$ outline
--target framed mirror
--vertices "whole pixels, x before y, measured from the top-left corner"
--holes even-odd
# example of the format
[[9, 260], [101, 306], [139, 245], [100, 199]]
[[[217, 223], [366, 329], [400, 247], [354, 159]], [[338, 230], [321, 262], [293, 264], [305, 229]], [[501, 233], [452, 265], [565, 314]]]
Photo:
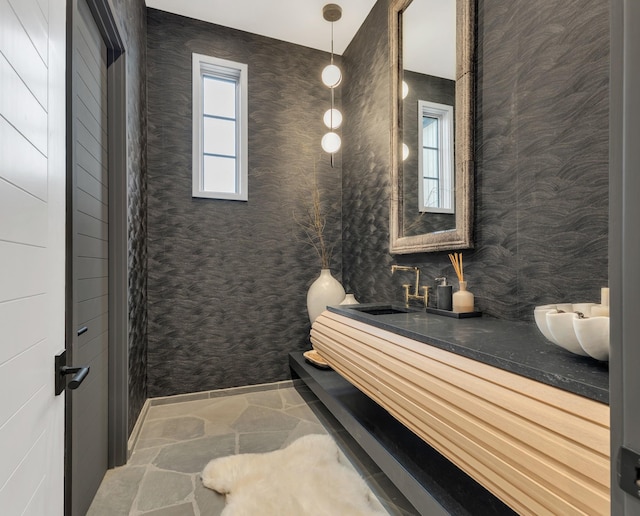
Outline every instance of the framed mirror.
[[473, 246], [473, 186], [474, 166], [473, 117], [475, 12], [473, 0], [393, 0], [390, 9], [390, 46], [392, 70], [391, 108], [392, 114], [392, 188], [390, 222], [390, 253], [404, 254], [469, 248]]

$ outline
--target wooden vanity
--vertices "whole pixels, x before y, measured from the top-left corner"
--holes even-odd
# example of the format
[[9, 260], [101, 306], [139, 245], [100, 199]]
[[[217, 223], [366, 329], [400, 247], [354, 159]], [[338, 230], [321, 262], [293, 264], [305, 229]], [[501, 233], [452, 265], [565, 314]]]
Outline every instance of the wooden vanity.
[[608, 380], [607, 365], [572, 355], [547, 343], [532, 324], [501, 321], [495, 319], [459, 320], [424, 313], [371, 316], [354, 309], [331, 308], [316, 319], [311, 332], [312, 344], [338, 373], [412, 432], [517, 513], [534, 515], [609, 514], [609, 484], [610, 486]]

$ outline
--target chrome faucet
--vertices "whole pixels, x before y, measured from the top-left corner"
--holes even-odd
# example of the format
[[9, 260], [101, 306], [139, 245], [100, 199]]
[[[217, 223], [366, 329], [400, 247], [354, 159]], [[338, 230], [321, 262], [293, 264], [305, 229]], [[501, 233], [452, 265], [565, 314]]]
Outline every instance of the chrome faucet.
[[[402, 270], [403, 271], [414, 271], [416, 275], [415, 280], [414, 293], [410, 293], [411, 285], [409, 284], [403, 284], [405, 305], [408, 307], [411, 300], [415, 300], [422, 301], [425, 307], [427, 307], [429, 286], [420, 287], [420, 268], [413, 266], [404, 266], [395, 264], [391, 266], [391, 271], [392, 275], [396, 271]], [[419, 293], [422, 288], [423, 293], [421, 296]]]

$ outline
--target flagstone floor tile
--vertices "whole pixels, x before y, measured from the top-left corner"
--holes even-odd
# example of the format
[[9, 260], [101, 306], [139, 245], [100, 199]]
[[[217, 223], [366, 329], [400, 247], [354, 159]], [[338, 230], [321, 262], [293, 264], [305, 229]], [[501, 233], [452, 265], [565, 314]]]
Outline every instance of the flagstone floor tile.
[[283, 448], [304, 435], [330, 433], [358, 473], [365, 479], [385, 510], [392, 516], [411, 516], [416, 514], [406, 500], [305, 386], [292, 387], [290, 382], [279, 382], [270, 389], [266, 386], [231, 392], [223, 397], [218, 394], [189, 396], [175, 403], [163, 398], [160, 405], [150, 407], [142, 424], [138, 440], [127, 465], [107, 471], [87, 516], [219, 516], [225, 505], [225, 496], [203, 487], [199, 474], [209, 461], [215, 458], [238, 453], [261, 453]]

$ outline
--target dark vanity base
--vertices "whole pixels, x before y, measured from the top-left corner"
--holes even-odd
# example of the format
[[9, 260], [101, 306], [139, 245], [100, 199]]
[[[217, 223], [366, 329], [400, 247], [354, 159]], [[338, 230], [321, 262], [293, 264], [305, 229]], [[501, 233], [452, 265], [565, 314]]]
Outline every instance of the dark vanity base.
[[512, 515], [516, 513], [405, 427], [381, 407], [334, 371], [318, 369], [306, 362], [300, 351], [289, 355], [290, 368], [311, 390], [410, 502], [422, 514], [431, 516], [442, 515]]

